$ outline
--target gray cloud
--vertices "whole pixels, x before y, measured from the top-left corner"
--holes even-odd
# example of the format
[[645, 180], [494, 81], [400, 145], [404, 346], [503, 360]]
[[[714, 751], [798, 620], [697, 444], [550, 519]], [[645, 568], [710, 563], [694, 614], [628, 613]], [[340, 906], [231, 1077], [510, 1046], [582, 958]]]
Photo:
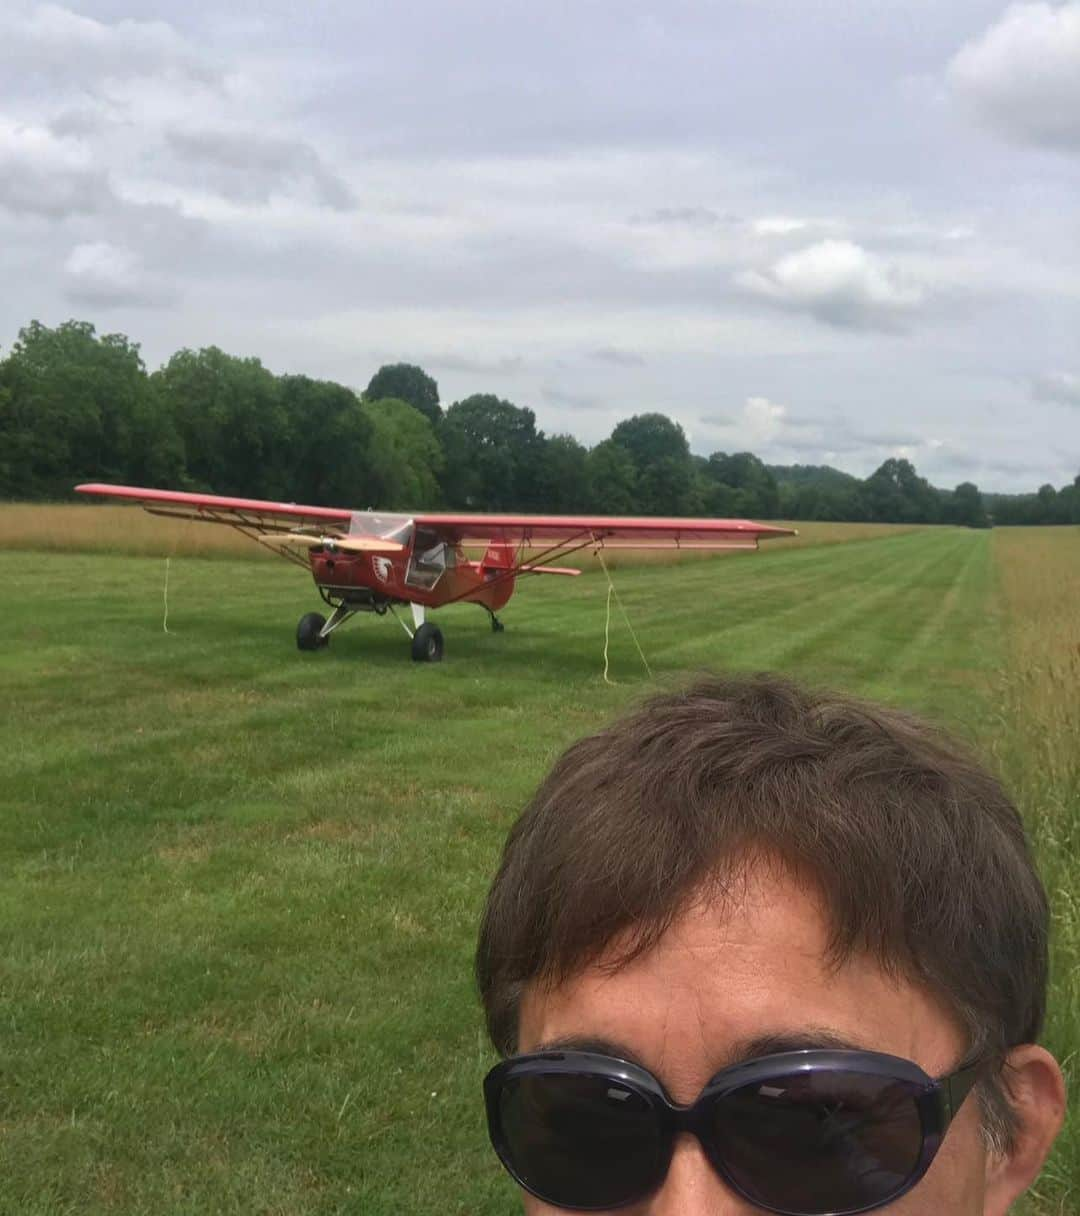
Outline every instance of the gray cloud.
[[614, 409], [612, 403], [604, 398], [578, 392], [565, 390], [551, 385], [545, 385], [541, 387], [541, 394], [545, 401], [555, 405], [568, 408], [574, 411], [595, 411], [608, 412]]
[[643, 356], [633, 351], [626, 350], [612, 346], [606, 346], [593, 349], [588, 354], [589, 359], [624, 367], [635, 367], [642, 366], [647, 362]]
[[104, 120], [99, 110], [92, 107], [72, 107], [64, 110], [48, 121], [48, 129], [59, 138], [75, 137], [79, 138], [94, 135], [101, 131], [104, 125]]
[[1038, 1], [1010, 5], [996, 23], [961, 48], [949, 63], [948, 78], [953, 90], [996, 130], [1020, 142], [1080, 151], [1080, 1], [1056, 5]]
[[111, 196], [106, 173], [93, 164], [88, 148], [79, 141], [57, 137], [46, 127], [32, 124], [9, 122], [0, 116], [0, 206], [12, 212], [56, 219], [73, 214], [88, 214], [97, 211]]
[[18, 215], [32, 215], [55, 220], [74, 215], [87, 215], [98, 211], [112, 199], [106, 174], [100, 170], [71, 168], [62, 169], [14, 163], [0, 155], [0, 206]]
[[660, 207], [644, 214], [637, 214], [631, 217], [631, 223], [682, 226], [709, 228], [722, 225], [733, 225], [741, 222], [738, 216], [728, 213], [720, 213], [711, 208], [702, 206]]
[[488, 359], [477, 358], [450, 353], [440, 353], [424, 356], [420, 361], [425, 368], [439, 369], [478, 374], [487, 374], [512, 375], [521, 371], [525, 360], [519, 355]]
[[208, 63], [206, 55], [167, 22], [124, 19], [113, 22], [101, 21], [58, 4], [45, 3], [22, 13], [15, 11], [0, 15], [0, 65], [57, 79], [68, 87], [79, 83], [96, 85], [102, 81], [174, 73], [208, 85], [220, 81], [220, 73]]
[[1080, 406], [1080, 375], [1061, 371], [1045, 374], [1036, 378], [1032, 386], [1033, 395], [1037, 400]]
[[313, 147], [303, 140], [264, 134], [255, 130], [193, 129], [172, 128], [165, 131], [166, 141], [172, 150], [185, 161], [211, 170], [216, 187], [229, 198], [266, 201], [276, 192], [301, 185], [311, 189], [318, 202], [337, 210], [348, 210], [356, 205], [355, 194], [340, 176], [329, 170]]
[[74, 303], [104, 309], [135, 306], [155, 306], [171, 302], [175, 294], [167, 286], [146, 273], [138, 256], [129, 249], [104, 242], [93, 242], [78, 245], [72, 249], [64, 265], [67, 282], [66, 295]]

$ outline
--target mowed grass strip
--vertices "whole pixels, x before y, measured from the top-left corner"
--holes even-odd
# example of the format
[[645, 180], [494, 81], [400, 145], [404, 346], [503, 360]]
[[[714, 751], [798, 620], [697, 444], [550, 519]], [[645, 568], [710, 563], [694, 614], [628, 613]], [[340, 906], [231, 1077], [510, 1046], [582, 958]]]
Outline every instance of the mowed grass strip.
[[612, 607], [609, 686], [600, 676], [608, 587], [601, 570], [574, 580], [528, 580], [505, 614], [507, 633], [493, 636], [478, 609], [462, 605], [438, 614], [448, 642], [442, 666], [411, 664], [406, 637], [391, 620], [358, 619], [316, 655], [294, 650], [294, 621], [318, 602], [304, 574], [283, 566], [173, 558], [170, 568], [168, 635], [162, 630], [164, 562], [145, 558], [0, 552], [0, 673], [9, 707], [0, 767], [0, 844], [4, 857], [1, 1011], [5, 1024], [0, 1212], [514, 1213], [518, 1198], [486, 1147], [478, 1085], [490, 1062], [470, 977], [477, 914], [509, 825], [556, 751], [645, 692], [703, 668], [778, 669], [929, 712], [987, 749], [997, 736], [994, 694], [1004, 655], [990, 535], [942, 529], [681, 564], [616, 570], [616, 584], [656, 678], [648, 680], [616, 607]]

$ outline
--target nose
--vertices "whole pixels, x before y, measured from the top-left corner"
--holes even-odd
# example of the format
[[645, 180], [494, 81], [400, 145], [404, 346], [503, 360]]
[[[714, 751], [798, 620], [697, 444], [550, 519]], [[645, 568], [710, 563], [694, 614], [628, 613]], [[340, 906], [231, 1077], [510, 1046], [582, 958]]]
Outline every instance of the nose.
[[747, 1216], [753, 1214], [760, 1216], [759, 1210], [750, 1205], [725, 1184], [708, 1162], [696, 1137], [684, 1134], [677, 1139], [670, 1167], [663, 1185], [653, 1196], [646, 1210], [648, 1216]]

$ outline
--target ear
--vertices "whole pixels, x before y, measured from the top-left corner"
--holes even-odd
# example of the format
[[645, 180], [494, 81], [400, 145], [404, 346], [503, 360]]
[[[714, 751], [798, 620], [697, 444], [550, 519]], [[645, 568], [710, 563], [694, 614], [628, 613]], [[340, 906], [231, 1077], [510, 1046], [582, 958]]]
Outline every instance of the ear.
[[1066, 1104], [1065, 1085], [1060, 1066], [1051, 1054], [1039, 1045], [1027, 1044], [1011, 1050], [1007, 1056], [1004, 1074], [1007, 1095], [1016, 1114], [1018, 1126], [1011, 1152], [987, 1155], [983, 1216], [1004, 1216], [1020, 1196], [1036, 1179], [1063, 1123]]

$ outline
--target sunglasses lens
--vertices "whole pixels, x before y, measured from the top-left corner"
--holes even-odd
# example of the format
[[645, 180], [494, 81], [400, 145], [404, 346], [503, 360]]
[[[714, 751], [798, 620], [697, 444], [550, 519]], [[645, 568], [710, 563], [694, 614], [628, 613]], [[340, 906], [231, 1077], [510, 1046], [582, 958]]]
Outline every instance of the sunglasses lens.
[[646, 1098], [619, 1081], [597, 1076], [562, 1074], [540, 1074], [507, 1078], [501, 1089], [498, 1106], [500, 1155], [517, 1179], [547, 1203], [577, 1210], [602, 1210], [621, 1206], [644, 1196], [658, 1184], [665, 1170], [662, 1137], [655, 1112]]
[[809, 1216], [857, 1212], [885, 1203], [902, 1192], [920, 1161], [923, 1136], [915, 1088], [904, 1081], [860, 1073], [806, 1071], [745, 1086], [718, 1099], [711, 1114], [716, 1150], [731, 1178], [749, 1199], [778, 1211]]

